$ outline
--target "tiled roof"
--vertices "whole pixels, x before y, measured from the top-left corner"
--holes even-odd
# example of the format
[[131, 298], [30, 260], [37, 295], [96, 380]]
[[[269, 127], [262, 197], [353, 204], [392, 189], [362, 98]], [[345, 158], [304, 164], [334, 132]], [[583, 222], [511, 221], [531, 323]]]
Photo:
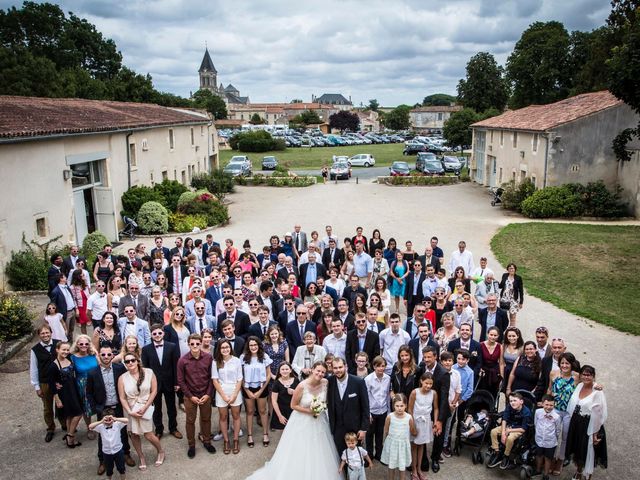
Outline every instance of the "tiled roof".
[[315, 101], [319, 103], [329, 104], [352, 105], [351, 101], [346, 99], [342, 94], [328, 94], [326, 93], [321, 96], [316, 98]]
[[411, 110], [411, 113], [416, 112], [454, 112], [462, 110], [463, 107], [458, 105], [451, 106], [430, 106], [418, 107]]
[[206, 115], [185, 109], [163, 107], [155, 104], [149, 104], [65, 98], [50, 98], [7, 96], [0, 96], [0, 138], [14, 138], [113, 131], [127, 129], [176, 125], [208, 122]]
[[477, 127], [514, 130], [539, 131], [545, 131], [606, 109], [623, 104], [624, 103], [606, 90], [597, 92], [582, 94], [554, 103], [546, 105], [533, 105], [520, 109], [506, 112], [501, 115], [472, 124], [472, 127]]

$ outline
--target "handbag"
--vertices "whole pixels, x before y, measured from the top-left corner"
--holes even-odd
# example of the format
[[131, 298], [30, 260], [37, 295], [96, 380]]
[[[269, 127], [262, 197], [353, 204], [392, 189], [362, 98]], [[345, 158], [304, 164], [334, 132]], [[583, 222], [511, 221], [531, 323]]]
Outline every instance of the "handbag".
[[508, 301], [504, 300], [500, 300], [499, 305], [500, 308], [504, 310], [509, 310], [511, 306], [511, 303]]
[[[141, 419], [147, 420], [151, 420], [154, 412], [154, 405], [150, 405], [144, 413]], [[143, 408], [145, 404], [136, 402], [132, 410], [133, 412], [137, 412]]]

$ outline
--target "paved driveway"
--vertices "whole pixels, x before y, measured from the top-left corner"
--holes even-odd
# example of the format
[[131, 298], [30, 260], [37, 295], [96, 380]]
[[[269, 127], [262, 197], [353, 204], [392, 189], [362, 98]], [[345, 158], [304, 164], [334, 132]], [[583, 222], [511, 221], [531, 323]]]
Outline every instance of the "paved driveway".
[[[231, 236], [239, 245], [247, 237], [258, 252], [273, 232], [281, 236], [298, 221], [307, 232], [316, 229], [322, 233], [326, 224], [332, 224], [339, 237], [352, 236], [358, 224], [368, 233], [377, 226], [386, 240], [393, 235], [401, 245], [409, 238], [420, 251], [432, 235], [437, 235], [447, 258], [460, 239], [465, 239], [477, 262], [481, 255], [488, 256], [490, 266], [497, 272], [503, 271], [490, 252], [489, 241], [499, 227], [520, 219], [490, 206], [490, 198], [483, 188], [469, 184], [425, 188], [380, 186], [366, 182], [321, 185], [300, 189], [280, 189], [265, 187], [241, 187], [231, 198], [231, 224], [215, 233], [217, 241]], [[598, 371], [598, 379], [605, 387], [609, 408], [608, 432], [610, 467], [607, 471], [597, 470], [595, 478], [626, 479], [640, 478], [636, 457], [640, 444], [636, 421], [640, 374], [635, 364], [640, 346], [640, 339], [582, 319], [532, 297], [527, 297], [518, 322], [526, 337], [531, 338], [536, 327], [543, 324], [550, 327], [552, 336], [568, 339], [569, 348], [581, 361], [593, 364]], [[88, 478], [94, 475], [96, 443], [87, 440], [83, 426], [78, 434], [83, 446], [72, 451], [63, 447], [59, 433], [51, 444], [44, 444], [40, 404], [29, 385], [28, 374], [24, 369], [28, 363], [28, 352], [24, 352], [0, 370], [0, 462], [3, 478], [24, 478], [41, 480]], [[168, 451], [166, 464], [142, 474], [136, 469], [130, 470], [130, 478], [174, 479], [204, 475], [223, 480], [242, 479], [270, 457], [276, 447], [263, 448], [259, 442], [251, 451], [244, 445], [239, 455], [224, 456], [221, 452], [211, 456], [199, 447], [197, 457], [190, 461], [186, 456], [186, 440], [162, 439]], [[467, 450], [461, 458], [447, 459], [438, 475], [430, 474], [430, 478], [468, 479], [517, 478], [516, 472], [489, 471], [482, 466], [472, 466]], [[386, 471], [378, 465], [368, 478], [386, 479]], [[149, 447], [145, 444], [149, 459], [155, 458]], [[179, 421], [183, 432], [184, 416], [180, 414]], [[571, 469], [561, 478], [570, 478]]]

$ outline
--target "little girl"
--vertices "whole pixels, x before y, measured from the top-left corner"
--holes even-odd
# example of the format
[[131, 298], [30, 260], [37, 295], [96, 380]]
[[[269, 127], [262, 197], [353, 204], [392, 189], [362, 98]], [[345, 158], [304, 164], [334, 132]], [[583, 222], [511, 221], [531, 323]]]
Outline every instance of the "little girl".
[[[381, 458], [381, 462], [387, 466], [389, 470], [388, 479], [393, 480], [396, 478], [396, 472], [403, 472], [411, 463], [411, 454], [410, 435], [417, 435], [413, 419], [406, 411], [407, 405], [407, 400], [405, 394], [395, 394], [392, 399], [392, 406], [393, 412], [386, 417], [384, 429], [384, 444]], [[398, 474], [398, 479], [401, 480], [401, 474]]]
[[53, 303], [49, 303], [46, 308], [44, 320], [50, 327], [52, 332], [52, 339], [63, 342], [67, 342], [67, 328], [63, 318], [62, 314], [58, 313], [56, 305]]
[[431, 373], [427, 372], [420, 377], [419, 385], [420, 386], [412, 391], [409, 399], [408, 410], [414, 420], [417, 432], [412, 438], [411, 448], [412, 458], [412, 480], [424, 480], [425, 478], [420, 471], [420, 467], [426, 449], [426, 445], [433, 442], [433, 436], [434, 432], [431, 418], [433, 413], [433, 418], [438, 418], [438, 399], [437, 392], [432, 390], [433, 384], [433, 377]]

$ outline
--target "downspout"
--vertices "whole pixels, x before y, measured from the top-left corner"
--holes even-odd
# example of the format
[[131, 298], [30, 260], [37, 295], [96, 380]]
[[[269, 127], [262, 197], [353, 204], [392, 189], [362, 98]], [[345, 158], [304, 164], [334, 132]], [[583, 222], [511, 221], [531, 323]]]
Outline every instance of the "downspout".
[[550, 140], [548, 131], [542, 134], [546, 140], [545, 153], [544, 165], [543, 186], [544, 189], [547, 185], [547, 174], [548, 162], [549, 148], [549, 144]]
[[126, 147], [127, 167], [127, 171], [128, 189], [132, 188], [131, 187], [131, 162], [129, 144], [129, 139], [132, 134], [133, 136], [133, 131], [129, 131], [126, 135], [125, 139], [126, 143]]

